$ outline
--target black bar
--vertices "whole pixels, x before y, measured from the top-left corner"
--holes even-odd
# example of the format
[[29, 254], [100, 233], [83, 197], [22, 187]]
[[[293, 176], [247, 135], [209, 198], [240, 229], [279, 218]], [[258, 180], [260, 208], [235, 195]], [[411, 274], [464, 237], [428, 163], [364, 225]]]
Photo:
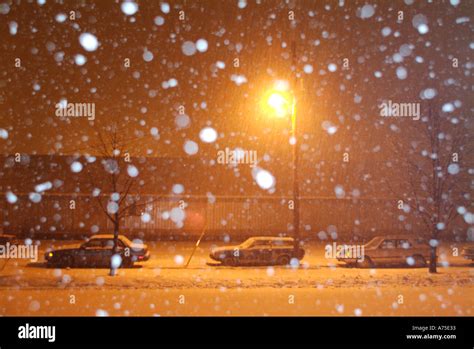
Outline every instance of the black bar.
[[[423, 347], [474, 348], [473, 317], [366, 317], [362, 318], [346, 317], [280, 318], [275, 317], [261, 318], [216, 318], [212, 317], [196, 318], [187, 317], [183, 318], [127, 318], [111, 317], [107, 318], [73, 317], [59, 318], [27, 317], [2, 317], [0, 321], [0, 348], [5, 349], [19, 347], [64, 347], [74, 345], [100, 346], [125, 345], [137, 348], [141, 346], [159, 347], [173, 343], [178, 346], [184, 343], [193, 343], [197, 346], [208, 345], [226, 347], [229, 343], [247, 345], [276, 343], [281, 344], [309, 344], [312, 348], [331, 347], [377, 345], [382, 348], [392, 345], [399, 345], [404, 348], [411, 347]], [[50, 343], [47, 339], [18, 339], [19, 326], [55, 326], [55, 341]], [[436, 335], [455, 335], [457, 338], [430, 339], [426, 338], [410, 339], [407, 335], [431, 336]]]

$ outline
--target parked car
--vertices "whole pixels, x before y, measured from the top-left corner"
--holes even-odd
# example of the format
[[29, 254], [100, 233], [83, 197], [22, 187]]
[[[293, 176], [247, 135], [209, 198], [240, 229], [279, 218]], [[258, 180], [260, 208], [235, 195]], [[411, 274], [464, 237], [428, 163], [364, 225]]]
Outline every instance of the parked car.
[[0, 234], [0, 245], [4, 245], [8, 243], [13, 243], [16, 238], [16, 236], [12, 235], [4, 234]]
[[403, 235], [391, 235], [386, 237], [379, 236], [374, 238], [363, 246], [363, 256], [358, 256], [359, 258], [347, 258], [341, 257], [336, 259], [347, 264], [362, 267], [371, 267], [385, 265], [401, 265], [413, 267], [425, 267], [430, 257], [430, 246], [422, 240], [415, 237]]
[[472, 259], [470, 260], [474, 261], [474, 244], [466, 246], [465, 246], [462, 251], [461, 254], [465, 259]]
[[[110, 234], [93, 235], [89, 240], [77, 247], [59, 249], [47, 251], [45, 257], [48, 266], [69, 267], [110, 267], [113, 254], [114, 239], [114, 235]], [[151, 257], [147, 245], [130, 241], [126, 236], [118, 235], [118, 252], [122, 259], [121, 267], [132, 267], [135, 262], [146, 261]]]
[[210, 258], [223, 264], [232, 266], [241, 265], [288, 265], [293, 258], [300, 260], [304, 257], [305, 251], [299, 247], [295, 253], [294, 247], [294, 239], [289, 237], [251, 237], [239, 245], [214, 248], [210, 254]]

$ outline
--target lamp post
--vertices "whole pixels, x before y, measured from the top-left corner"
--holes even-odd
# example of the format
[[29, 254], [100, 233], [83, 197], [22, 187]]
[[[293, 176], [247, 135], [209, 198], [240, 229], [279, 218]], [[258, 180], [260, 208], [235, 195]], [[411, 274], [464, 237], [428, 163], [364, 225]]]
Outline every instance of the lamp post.
[[296, 113], [296, 93], [297, 85], [296, 62], [296, 44], [294, 40], [292, 42], [292, 60], [293, 66], [295, 70], [294, 74], [293, 91], [292, 110], [291, 114], [292, 130], [291, 134], [293, 143], [293, 185], [294, 207], [293, 218], [294, 240], [294, 251], [296, 256], [299, 247], [300, 239], [300, 208], [299, 195], [298, 168], [299, 157], [298, 146], [298, 133]]
[[293, 210], [293, 226], [294, 244], [294, 248], [295, 254], [298, 250], [300, 237], [300, 210], [299, 193], [298, 170], [299, 155], [297, 142], [298, 142], [296, 110], [296, 97], [293, 98], [291, 119], [292, 127], [291, 132], [293, 152], [293, 201], [294, 205]]
[[[281, 118], [291, 116], [291, 134], [290, 143], [293, 147], [292, 151], [293, 169], [293, 227], [294, 247], [295, 255], [298, 250], [300, 239], [300, 211], [299, 192], [298, 169], [299, 156], [297, 140], [298, 142], [298, 130], [296, 110], [297, 102], [296, 96], [297, 82], [297, 77], [295, 72], [294, 79], [291, 93], [288, 92], [288, 87], [284, 85], [280, 86], [277, 85], [275, 89], [270, 92], [268, 96], [267, 103], [274, 112], [276, 116]], [[295, 44], [292, 48], [293, 59], [294, 61], [296, 56], [295, 51]]]

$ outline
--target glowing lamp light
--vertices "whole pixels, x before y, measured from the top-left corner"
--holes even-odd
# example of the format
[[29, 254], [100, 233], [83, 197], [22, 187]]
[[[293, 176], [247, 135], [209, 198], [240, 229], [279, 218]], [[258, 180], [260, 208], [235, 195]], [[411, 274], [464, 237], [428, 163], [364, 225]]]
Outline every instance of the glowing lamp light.
[[291, 100], [285, 93], [278, 91], [274, 91], [269, 94], [267, 101], [267, 106], [274, 112], [276, 116], [282, 118], [290, 114], [292, 109]]
[[261, 101], [263, 108], [268, 115], [274, 116], [278, 118], [285, 118], [293, 115], [294, 109], [294, 97], [290, 89], [290, 85], [288, 81], [284, 80], [277, 80], [273, 82], [273, 87], [265, 93]]

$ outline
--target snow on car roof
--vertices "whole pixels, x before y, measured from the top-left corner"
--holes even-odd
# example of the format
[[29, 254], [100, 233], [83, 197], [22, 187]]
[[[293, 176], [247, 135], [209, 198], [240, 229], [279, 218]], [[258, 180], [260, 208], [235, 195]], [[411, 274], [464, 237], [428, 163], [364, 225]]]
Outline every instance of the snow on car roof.
[[291, 241], [295, 240], [291, 237], [274, 237], [262, 236], [258, 236], [256, 237], [252, 237], [249, 239], [262, 240], [271, 240], [273, 241], [276, 240]]
[[420, 237], [410, 235], [402, 234], [394, 234], [392, 235], [382, 236], [378, 236], [378, 237], [386, 239], [417, 239]]
[[[114, 235], [112, 234], [98, 234], [90, 237], [90, 239], [113, 239], [114, 237]], [[120, 239], [124, 239], [128, 240], [128, 238], [126, 236], [122, 235], [118, 235], [119, 240]]]
[[7, 234], [0, 234], [0, 238], [13, 238], [17, 237], [15, 235]]

